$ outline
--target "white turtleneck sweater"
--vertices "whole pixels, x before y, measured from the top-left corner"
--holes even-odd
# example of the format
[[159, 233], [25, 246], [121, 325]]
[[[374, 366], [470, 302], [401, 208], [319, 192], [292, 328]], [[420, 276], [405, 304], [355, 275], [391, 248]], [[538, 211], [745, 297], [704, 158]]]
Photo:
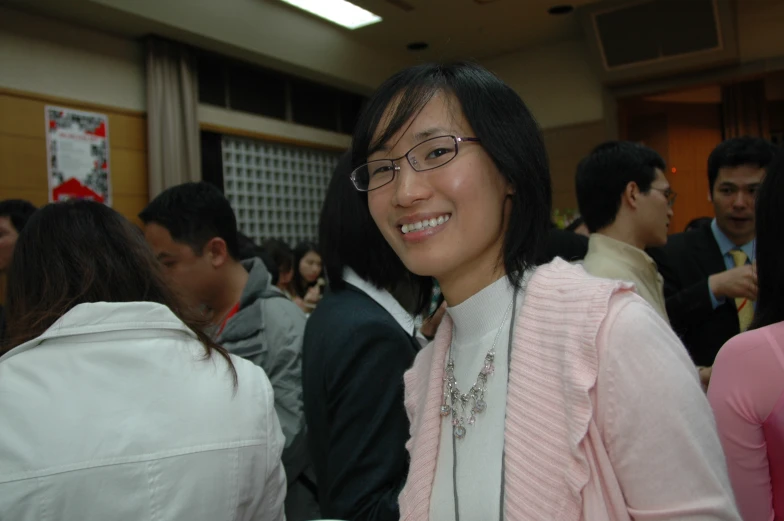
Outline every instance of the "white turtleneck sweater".
[[[494, 374], [488, 377], [485, 399], [487, 409], [476, 416], [476, 423], [468, 426], [466, 414], [466, 436], [455, 440], [457, 461], [457, 493], [461, 520], [499, 520], [506, 402], [507, 397], [508, 353], [510, 324], [514, 319], [510, 305], [515, 290], [505, 276], [480, 291], [462, 303], [447, 310], [455, 326], [451, 348], [455, 366], [454, 372], [460, 392], [465, 394], [476, 381], [486, 356], [498, 334], [495, 346]], [[430, 521], [454, 521], [456, 517], [453, 481], [453, 439], [452, 416], [442, 419], [439, 451], [430, 508]], [[516, 311], [519, 315], [523, 300], [523, 289], [518, 292]]]

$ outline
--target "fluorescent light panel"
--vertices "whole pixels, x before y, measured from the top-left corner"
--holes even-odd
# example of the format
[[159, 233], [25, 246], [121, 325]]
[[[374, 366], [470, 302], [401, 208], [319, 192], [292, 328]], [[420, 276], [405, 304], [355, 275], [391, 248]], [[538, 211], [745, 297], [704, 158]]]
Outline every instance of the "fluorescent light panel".
[[284, 2], [349, 29], [355, 29], [376, 23], [383, 19], [373, 13], [345, 0], [281, 0]]

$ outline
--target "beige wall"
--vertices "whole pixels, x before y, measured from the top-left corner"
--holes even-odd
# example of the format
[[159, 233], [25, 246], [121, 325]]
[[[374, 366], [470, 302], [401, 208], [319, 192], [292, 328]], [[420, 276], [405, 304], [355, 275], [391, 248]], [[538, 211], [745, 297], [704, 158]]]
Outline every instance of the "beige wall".
[[553, 193], [553, 209], [563, 213], [577, 210], [577, 203], [575, 189], [575, 177], [577, 166], [582, 159], [589, 154], [593, 148], [607, 139], [603, 121], [598, 121], [545, 130], [543, 134], [549, 158]]
[[543, 128], [551, 128], [601, 120], [604, 115], [602, 86], [591, 68], [585, 43], [581, 41], [570, 41], [526, 51], [509, 54], [482, 63], [493, 71], [519, 93]]
[[742, 62], [747, 62], [784, 56], [784, 2], [777, 0], [737, 0], [737, 21], [739, 48]]
[[145, 82], [143, 52], [140, 44], [46, 18], [30, 15], [0, 7], [0, 87], [77, 100], [120, 108], [141, 111], [145, 110]]

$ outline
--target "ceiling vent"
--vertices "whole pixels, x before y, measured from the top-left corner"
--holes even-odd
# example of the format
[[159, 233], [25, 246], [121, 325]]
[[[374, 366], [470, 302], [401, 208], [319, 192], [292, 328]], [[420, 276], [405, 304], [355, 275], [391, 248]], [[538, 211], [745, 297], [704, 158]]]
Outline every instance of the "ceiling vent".
[[622, 3], [615, 2], [592, 4], [580, 10], [580, 16], [603, 82], [611, 84], [632, 82], [727, 64], [738, 61], [738, 49], [735, 29], [729, 0], [642, 0]]

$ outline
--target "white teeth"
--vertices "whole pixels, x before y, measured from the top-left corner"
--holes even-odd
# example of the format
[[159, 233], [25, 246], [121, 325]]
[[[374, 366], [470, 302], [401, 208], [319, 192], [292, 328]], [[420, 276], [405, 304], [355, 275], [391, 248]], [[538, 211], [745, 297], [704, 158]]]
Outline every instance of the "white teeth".
[[424, 229], [431, 228], [441, 225], [445, 223], [450, 219], [450, 215], [446, 214], [438, 217], [439, 218], [433, 218], [414, 223], [405, 224], [401, 226], [401, 230], [403, 234], [406, 234], [413, 231], [419, 231]]

